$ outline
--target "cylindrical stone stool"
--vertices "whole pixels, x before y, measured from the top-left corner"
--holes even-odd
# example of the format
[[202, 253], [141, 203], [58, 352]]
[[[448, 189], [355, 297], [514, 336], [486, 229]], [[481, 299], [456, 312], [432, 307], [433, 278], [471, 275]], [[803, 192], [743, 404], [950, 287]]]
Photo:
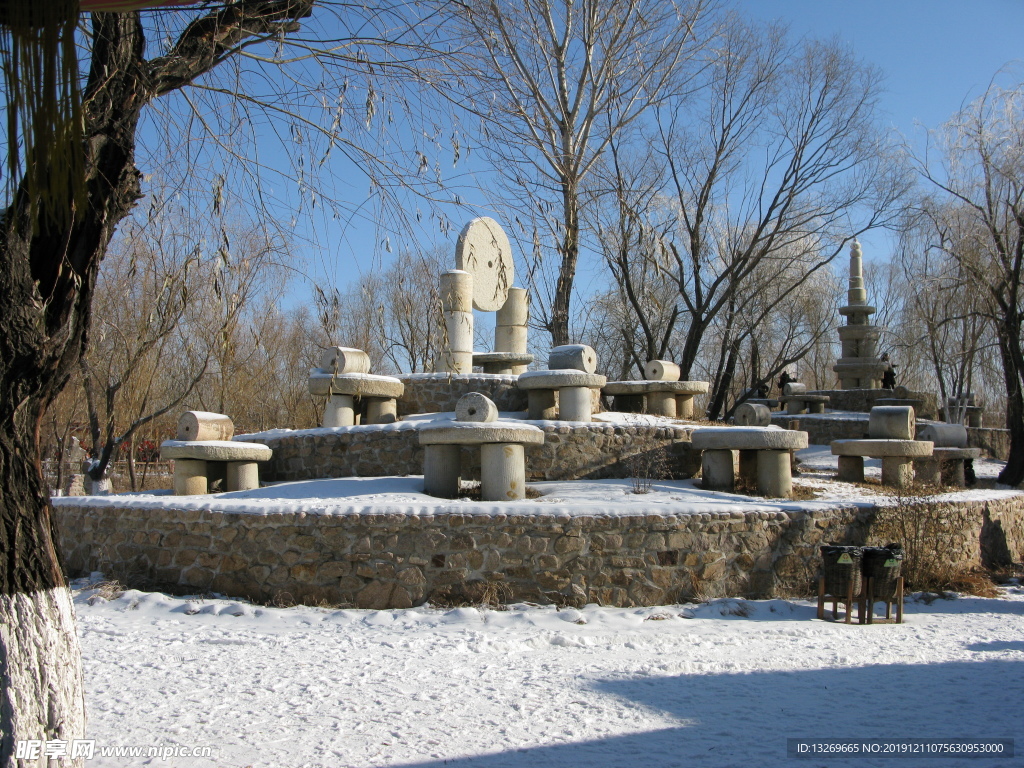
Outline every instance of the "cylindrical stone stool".
[[652, 391], [647, 394], [647, 409], [649, 414], [654, 415], [671, 418], [677, 418], [677, 395], [672, 391]]
[[429, 495], [442, 498], [457, 498], [460, 492], [460, 479], [461, 471], [460, 446], [451, 444], [429, 444], [424, 446], [424, 492]]
[[354, 398], [349, 395], [332, 394], [329, 398], [323, 416], [322, 427], [327, 428], [355, 425], [355, 417]]
[[735, 408], [733, 420], [736, 426], [756, 426], [761, 427], [771, 425], [771, 410], [766, 406], [762, 404], [743, 403]]
[[462, 396], [456, 404], [456, 421], [477, 422], [492, 422], [497, 420], [498, 412], [496, 404], [486, 396], [478, 392], [471, 392]]
[[486, 501], [511, 501], [525, 498], [526, 479], [525, 468], [525, 453], [523, 444], [488, 443], [481, 445], [481, 500]]
[[336, 374], [345, 374], [354, 373], [365, 374], [370, 372], [370, 358], [366, 352], [358, 349], [337, 346], [329, 347], [321, 354], [321, 370]]
[[593, 373], [596, 369], [597, 358], [596, 353], [590, 346], [579, 344], [557, 346], [550, 350], [548, 361], [548, 368], [552, 370], [561, 369], [570, 369]]
[[877, 439], [913, 440], [915, 436], [915, 413], [912, 406], [874, 406], [869, 413], [869, 426], [868, 433], [870, 438]]
[[670, 361], [662, 360], [652, 360], [647, 362], [644, 368], [644, 373], [645, 379], [653, 381], [675, 381], [679, 380], [680, 372], [680, 366]]
[[176, 459], [174, 468], [173, 481], [175, 495], [199, 495], [208, 493], [207, 472], [207, 464], [206, 460]]
[[767, 497], [778, 498], [789, 498], [792, 493], [792, 481], [790, 455], [788, 451], [762, 450], [756, 452], [757, 456], [757, 479], [756, 486], [759, 494]]
[[234, 426], [232, 420], [227, 415], [200, 411], [187, 411], [179, 417], [177, 428], [177, 441], [228, 441], [232, 439]]
[[241, 491], [259, 488], [258, 464], [256, 462], [228, 461], [226, 469], [226, 491]]
[[702, 487], [709, 490], [726, 491], [735, 491], [734, 465], [733, 454], [731, 450], [704, 450], [702, 456]]
[[592, 418], [592, 400], [590, 387], [564, 387], [559, 389], [558, 402], [558, 416], [561, 421], [591, 422]]

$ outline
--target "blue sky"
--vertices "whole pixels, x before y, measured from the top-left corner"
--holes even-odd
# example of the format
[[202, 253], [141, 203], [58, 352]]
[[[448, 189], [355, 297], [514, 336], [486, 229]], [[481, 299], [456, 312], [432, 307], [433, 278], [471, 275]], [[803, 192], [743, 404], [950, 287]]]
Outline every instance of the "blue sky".
[[[835, 37], [852, 47], [863, 60], [878, 67], [884, 75], [886, 89], [880, 105], [886, 120], [915, 146], [923, 143], [926, 128], [935, 128], [968, 101], [980, 95], [1000, 68], [1024, 58], [1024, 0], [864, 0], [840, 2], [833, 0], [734, 0], [733, 5], [744, 15], [787, 22], [795, 34], [827, 39]], [[390, 258], [381, 248], [385, 235], [367, 221], [352, 223], [343, 230], [334, 222], [324, 221], [311, 224], [315, 246], [303, 248], [309, 259], [307, 270], [312, 278], [336, 283], [341, 287]], [[893, 245], [888, 232], [873, 232], [861, 238], [867, 259], [887, 259]], [[488, 214], [502, 221], [501, 211], [452, 212], [456, 228], [450, 236], [452, 252], [460, 224], [475, 215]], [[588, 280], [598, 287], [607, 279], [583, 267], [577, 284], [581, 292], [588, 293]], [[436, 226], [414, 235], [423, 246], [441, 241]], [[291, 301], [306, 301], [311, 289], [297, 280], [291, 288]], [[484, 200], [465, 188], [460, 192], [469, 203]], [[1024, 77], [1024, 65], [1016, 71]]]

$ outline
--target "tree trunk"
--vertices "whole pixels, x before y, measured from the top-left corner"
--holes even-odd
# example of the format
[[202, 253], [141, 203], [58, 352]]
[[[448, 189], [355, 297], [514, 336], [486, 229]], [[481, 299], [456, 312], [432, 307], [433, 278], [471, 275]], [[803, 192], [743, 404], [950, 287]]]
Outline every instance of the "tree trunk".
[[[139, 197], [138, 173], [134, 165], [134, 138], [143, 91], [138, 82], [143, 40], [138, 14], [99, 14], [94, 17], [93, 64], [85, 96], [87, 119], [86, 154], [86, 203], [69, 224], [57, 225], [44, 209], [31, 221], [24, 185], [3, 217], [0, 239], [0, 504], [0, 729], [0, 767], [14, 766], [16, 740], [82, 739], [85, 724], [81, 663], [70, 594], [57, 554], [56, 537], [41, 471], [39, 437], [41, 416], [66, 383], [84, 346], [98, 265], [115, 227]], [[45, 158], [36, 158], [36, 167], [45, 175]]]
[[579, 203], [574, 186], [567, 182], [563, 182], [563, 225], [565, 229], [560, 249], [561, 260], [555, 294], [553, 302], [549, 329], [552, 337], [552, 347], [572, 343], [569, 332], [570, 304], [579, 252]]
[[1022, 392], [1022, 380], [1024, 380], [1024, 354], [1021, 347], [1020, 328], [1021, 319], [1015, 312], [1009, 311], [997, 329], [1007, 394], [1006, 407], [1006, 426], [1010, 434], [1010, 448], [1006, 465], [998, 477], [999, 482], [1012, 486], [1018, 486], [1024, 479], [1024, 392]]

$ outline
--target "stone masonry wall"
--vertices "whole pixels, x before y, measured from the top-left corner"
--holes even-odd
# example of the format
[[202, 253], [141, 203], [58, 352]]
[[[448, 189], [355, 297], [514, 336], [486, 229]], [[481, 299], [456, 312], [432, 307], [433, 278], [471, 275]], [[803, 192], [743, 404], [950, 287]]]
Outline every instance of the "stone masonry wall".
[[[506, 600], [580, 605], [590, 602], [616, 606], [669, 604], [692, 598], [727, 596], [755, 598], [812, 594], [820, 561], [818, 547], [824, 543], [882, 544], [871, 536], [874, 509], [850, 506], [818, 511], [756, 511], [715, 514], [570, 517], [552, 510], [521, 515], [522, 503], [507, 514], [467, 514], [453, 506], [426, 508], [421, 513], [263, 514], [174, 508], [174, 500], [115, 506], [108, 499], [55, 499], [55, 519], [70, 576], [98, 570], [133, 585], [215, 592], [264, 601], [288, 601], [379, 609], [408, 607], [428, 601], [481, 600], [490, 595]], [[957, 508], [968, 512], [966, 525], [948, 534], [964, 567], [1024, 557], [1024, 496], [960, 503]]]
[[[689, 449], [691, 428], [683, 426], [665, 426], [542, 423], [546, 442], [525, 447], [528, 480], [562, 480], [586, 478], [630, 477], [629, 456], [666, 449], [672, 478], [685, 478], [695, 475], [700, 465], [700, 453]], [[380, 425], [286, 433], [280, 436], [245, 437], [250, 440], [268, 445], [275, 452], [271, 460], [260, 465], [260, 478], [266, 481], [284, 481], [351, 476], [409, 475], [423, 473], [423, 450], [416, 430], [403, 425]], [[464, 478], [479, 478], [479, 449], [463, 448]]]
[[527, 393], [516, 386], [517, 376], [489, 374], [439, 374], [401, 374], [397, 376], [403, 383], [405, 388], [403, 396], [397, 400], [398, 417], [402, 417], [413, 414], [453, 412], [459, 399], [468, 392], [480, 392], [494, 401], [499, 411], [525, 411], [527, 407]]

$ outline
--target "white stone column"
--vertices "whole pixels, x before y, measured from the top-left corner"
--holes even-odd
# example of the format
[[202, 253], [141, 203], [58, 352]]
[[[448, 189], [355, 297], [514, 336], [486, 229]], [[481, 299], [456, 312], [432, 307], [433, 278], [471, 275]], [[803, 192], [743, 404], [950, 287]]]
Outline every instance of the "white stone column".
[[[527, 354], [528, 348], [529, 293], [525, 288], [508, 288], [508, 296], [502, 307], [497, 310], [494, 337], [494, 351], [521, 354]], [[512, 366], [512, 374], [517, 375], [527, 370], [526, 365]]]
[[226, 491], [239, 491], [255, 489], [259, 489], [258, 462], [227, 461], [226, 486]]
[[525, 498], [526, 479], [524, 446], [519, 444], [486, 443], [481, 446], [481, 497], [483, 501], [511, 501]]
[[592, 399], [590, 387], [563, 387], [558, 390], [558, 419], [564, 421], [590, 422], [592, 418]]
[[175, 495], [199, 495], [208, 493], [207, 468], [207, 462], [203, 460], [183, 459], [175, 459], [173, 480]]
[[447, 340], [445, 351], [442, 355], [440, 370], [451, 373], [462, 374], [472, 374], [474, 323], [472, 311], [473, 291], [473, 279], [469, 272], [461, 270], [450, 270], [440, 275], [440, 293]]
[[676, 394], [676, 417], [680, 419], [692, 419], [694, 411], [693, 404], [693, 394]]
[[460, 459], [460, 446], [449, 444], [429, 444], [424, 447], [424, 492], [429, 495], [444, 498], [457, 498], [460, 491], [461, 464]]
[[702, 460], [702, 487], [709, 490], [730, 491], [735, 491], [735, 480], [733, 454], [731, 450], [718, 450], [712, 449], [703, 451]]
[[790, 455], [789, 451], [759, 450], [757, 454], [757, 490], [760, 495], [772, 498], [789, 498], [792, 493], [792, 481]]
[[676, 394], [672, 391], [649, 391], [646, 396], [648, 414], [670, 418], [676, 418], [677, 414], [677, 403]]
[[324, 413], [322, 427], [329, 428], [355, 425], [355, 419], [354, 398], [349, 395], [342, 395], [334, 394], [329, 397]]

